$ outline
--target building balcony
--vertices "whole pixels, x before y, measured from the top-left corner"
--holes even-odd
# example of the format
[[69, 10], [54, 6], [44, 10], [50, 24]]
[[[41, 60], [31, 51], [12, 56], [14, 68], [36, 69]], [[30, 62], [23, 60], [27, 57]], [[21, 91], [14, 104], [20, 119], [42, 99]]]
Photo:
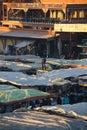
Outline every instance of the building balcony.
[[16, 17], [10, 17], [9, 16], [8, 21], [18, 21], [25, 22], [34, 23], [38, 23], [39, 25], [39, 23], [52, 24], [59, 23], [60, 21], [60, 19], [58, 18], [30, 18]]
[[52, 18], [31, 18], [15, 17], [9, 17], [8, 20], [6, 20], [2, 21], [2, 25], [5, 26], [11, 27], [15, 27], [18, 28], [16, 27], [29, 28], [33, 30], [34, 29], [38, 30], [36, 29], [41, 30], [53, 30], [57, 32], [87, 32], [87, 19], [72, 19], [71, 21], [61, 20], [60, 22], [60, 19]]

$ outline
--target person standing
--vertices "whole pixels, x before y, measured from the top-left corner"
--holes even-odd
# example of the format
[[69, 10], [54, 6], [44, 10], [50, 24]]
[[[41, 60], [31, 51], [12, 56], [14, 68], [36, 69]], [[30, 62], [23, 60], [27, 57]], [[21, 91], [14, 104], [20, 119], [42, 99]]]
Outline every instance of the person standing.
[[46, 70], [46, 58], [43, 58], [42, 61], [42, 69], [45, 70]]

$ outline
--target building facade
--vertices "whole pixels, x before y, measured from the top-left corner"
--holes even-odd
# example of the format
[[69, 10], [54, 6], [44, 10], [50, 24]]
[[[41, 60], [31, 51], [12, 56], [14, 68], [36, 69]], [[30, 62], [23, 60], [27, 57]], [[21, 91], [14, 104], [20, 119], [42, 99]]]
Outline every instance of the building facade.
[[[60, 53], [59, 47], [58, 49], [57, 47], [60, 40], [58, 38], [60, 34], [63, 44], [62, 49], [64, 54], [66, 51], [64, 53], [64, 49], [65, 47], [69, 49], [70, 44], [73, 44], [70, 42], [78, 42], [77, 45], [83, 39], [87, 37], [87, 31], [84, 29], [83, 24], [87, 25], [87, 0], [78, 0], [80, 1], [74, 0], [50, 0], [50, 2], [46, 0], [6, 0], [2, 2], [1, 19], [2, 26], [13, 29], [22, 29], [22, 31], [26, 29], [30, 31], [30, 30], [34, 32], [32, 33], [36, 33], [35, 29], [39, 33], [43, 33], [45, 32], [47, 34], [52, 35], [51, 40], [49, 40], [49, 37], [46, 41], [46, 46], [49, 41], [50, 45], [45, 47], [44, 46], [44, 50], [47, 50], [46, 48], [48, 48], [48, 50], [47, 55], [51, 56], [51, 54], [56, 56], [57, 52], [52, 54], [52, 49], [54, 48], [53, 52], [59, 50]], [[69, 30], [68, 27], [71, 24], [75, 24], [76, 27], [73, 31], [72, 28], [73, 28], [72, 26]], [[80, 23], [81, 25], [82, 31], [80, 33], [79, 28], [77, 32], [77, 25], [79, 26]], [[34, 38], [35, 41], [38, 42], [38, 39], [40, 42], [44, 41], [44, 40]], [[58, 29], [55, 29], [55, 25], [57, 25], [58, 28]], [[53, 43], [56, 44], [55, 47], [51, 44]], [[63, 27], [59, 30], [59, 26], [61, 26]], [[15, 41], [15, 43], [16, 45], [18, 41]], [[40, 44], [37, 45], [41, 47], [43, 45], [38, 45]], [[31, 37], [28, 38], [31, 39]], [[49, 51], [50, 48], [50, 53]], [[64, 29], [65, 27], [65, 31]], [[48, 33], [49, 32], [51, 33]], [[6, 38], [5, 39], [6, 41]]]

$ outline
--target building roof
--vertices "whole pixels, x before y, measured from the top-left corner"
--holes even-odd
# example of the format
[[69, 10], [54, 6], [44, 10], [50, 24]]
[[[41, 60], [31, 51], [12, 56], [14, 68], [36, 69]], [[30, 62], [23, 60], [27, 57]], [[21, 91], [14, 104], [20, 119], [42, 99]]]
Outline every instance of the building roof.
[[68, 7], [66, 8], [73, 9], [87, 9], [87, 4], [81, 4], [83, 5], [77, 4], [73, 4], [73, 7], [72, 4], [70, 4], [66, 6]]
[[48, 2], [52, 3], [50, 2], [55, 3], [66, 3], [64, 4], [72, 3], [76, 3], [80, 4], [83, 3], [87, 3], [87, 0], [49, 0], [51, 1], [47, 0], [40, 0], [41, 2], [50, 3]]
[[17, 32], [13, 32], [9, 31], [11, 32], [6, 32], [0, 31], [0, 37], [8, 37], [21, 38], [25, 38], [38, 39], [49, 39], [55, 37], [52, 35], [48, 34], [34, 33], [29, 33]]
[[[49, 0], [51, 1], [47, 0], [37, 0], [37, 2], [45, 3], [43, 2], [48, 3], [55, 3], [53, 2], [58, 3], [80, 3], [78, 4], [83, 3], [87, 3], [87, 0]], [[5, 2], [6, 0], [0, 0], [0, 2]], [[29, 4], [29, 0], [25, 0], [28, 2]], [[32, 1], [30, 0], [30, 4], [33, 0]], [[17, 3], [17, 0], [13, 0], [16, 1]], [[33, 1], [36, 2], [36, 0]], [[24, 0], [20, 0], [22, 1]], [[8, 1], [10, 0], [7, 0]], [[20, 1], [19, 0], [19, 2], [20, 2]]]

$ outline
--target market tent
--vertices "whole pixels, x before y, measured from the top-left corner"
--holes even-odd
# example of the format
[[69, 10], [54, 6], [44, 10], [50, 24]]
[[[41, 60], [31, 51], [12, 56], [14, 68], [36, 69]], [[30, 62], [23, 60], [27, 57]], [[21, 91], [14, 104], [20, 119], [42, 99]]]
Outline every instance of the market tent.
[[4, 91], [6, 90], [1, 90], [0, 93], [0, 103], [6, 104], [5, 103], [7, 104], [8, 103], [16, 102], [20, 100], [23, 100], [21, 101], [26, 100], [33, 100], [37, 99], [46, 98], [51, 96], [49, 93], [43, 92], [39, 90], [33, 89], [16, 89], [12, 90], [8, 90]]
[[86, 47], [87, 47], [87, 41], [82, 44], [80, 45], [77, 45], [77, 47], [83, 47], [81, 48]]
[[19, 48], [25, 47], [29, 45], [34, 43], [34, 41], [24, 41], [14, 46], [15, 47], [21, 49]]
[[10, 90], [17, 89], [17, 87], [10, 85], [1, 84], [0, 87], [0, 91], [4, 90], [7, 91], [5, 90]]

